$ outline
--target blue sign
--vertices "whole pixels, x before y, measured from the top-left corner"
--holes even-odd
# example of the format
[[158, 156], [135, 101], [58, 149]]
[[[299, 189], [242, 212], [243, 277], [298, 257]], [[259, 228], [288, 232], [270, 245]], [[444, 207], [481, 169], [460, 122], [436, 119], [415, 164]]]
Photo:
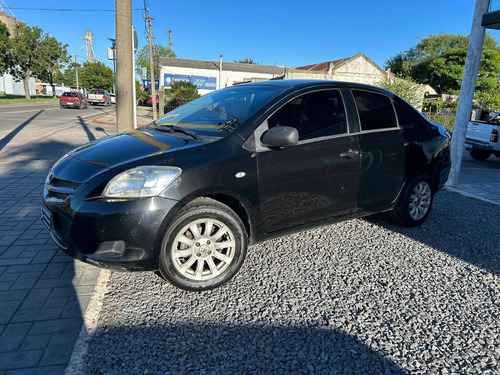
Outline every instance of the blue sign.
[[165, 88], [169, 88], [173, 84], [177, 82], [184, 81], [190, 82], [197, 86], [198, 89], [209, 90], [217, 90], [217, 80], [215, 77], [195, 76], [184, 75], [174, 74], [164, 74], [164, 84]]
[[[151, 81], [150, 79], [146, 79], [144, 80], [143, 81], [143, 87], [146, 89], [151, 89]], [[155, 79], [155, 89], [158, 90], [159, 90], [159, 79]]]

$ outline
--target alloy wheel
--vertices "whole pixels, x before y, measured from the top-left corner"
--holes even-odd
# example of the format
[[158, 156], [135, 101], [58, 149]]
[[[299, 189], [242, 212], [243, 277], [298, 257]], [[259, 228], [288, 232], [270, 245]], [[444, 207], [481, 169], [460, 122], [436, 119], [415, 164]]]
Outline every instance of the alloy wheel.
[[431, 205], [432, 193], [430, 185], [425, 181], [421, 181], [416, 185], [411, 193], [409, 203], [409, 211], [410, 215], [413, 219], [417, 221], [421, 219], [425, 216], [429, 209]]
[[215, 278], [227, 269], [234, 259], [236, 242], [234, 235], [228, 227], [218, 220], [207, 218], [202, 218], [194, 221], [183, 227], [176, 236], [172, 244], [172, 250], [171, 255], [173, 264], [177, 271], [185, 277], [194, 280], [209, 280]]

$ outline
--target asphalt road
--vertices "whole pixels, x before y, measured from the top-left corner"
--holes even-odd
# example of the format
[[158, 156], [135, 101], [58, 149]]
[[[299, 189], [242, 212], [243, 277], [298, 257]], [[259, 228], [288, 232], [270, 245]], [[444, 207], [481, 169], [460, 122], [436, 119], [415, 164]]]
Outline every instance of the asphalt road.
[[[70, 134], [79, 134], [82, 130], [85, 134], [84, 139], [90, 141], [109, 134], [115, 132], [115, 127], [94, 127], [91, 122], [92, 118], [102, 116], [114, 112], [114, 106], [109, 107], [99, 106], [91, 106], [87, 109], [82, 110], [74, 109], [60, 109], [58, 102], [49, 102], [47, 103], [27, 103], [4, 105], [0, 105], [0, 153], [3, 161], [34, 159], [56, 159], [61, 156], [59, 147], [33, 147], [41, 146], [45, 143], [49, 144], [47, 140], [55, 141], [59, 139], [61, 144], [66, 143], [68, 151], [82, 143], [82, 137], [77, 136], [71, 137]], [[97, 130], [97, 135], [92, 129]]]

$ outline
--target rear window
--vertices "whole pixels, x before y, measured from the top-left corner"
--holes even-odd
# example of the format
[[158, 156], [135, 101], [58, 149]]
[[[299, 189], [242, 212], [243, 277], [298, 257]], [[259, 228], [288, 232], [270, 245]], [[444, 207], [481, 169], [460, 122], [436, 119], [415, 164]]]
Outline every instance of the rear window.
[[361, 128], [362, 131], [366, 131], [393, 128], [397, 127], [396, 116], [390, 98], [385, 95], [368, 91], [356, 90], [352, 90], [358, 111]]
[[66, 92], [61, 95], [64, 97], [78, 97], [78, 93], [74, 92]]
[[91, 90], [90, 93], [93, 94], [104, 94], [104, 90]]

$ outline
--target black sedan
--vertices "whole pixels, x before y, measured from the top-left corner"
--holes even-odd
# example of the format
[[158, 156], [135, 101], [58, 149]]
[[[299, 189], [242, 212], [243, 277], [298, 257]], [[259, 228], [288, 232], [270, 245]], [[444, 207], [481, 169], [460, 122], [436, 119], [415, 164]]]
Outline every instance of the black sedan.
[[429, 122], [422, 114], [396, 95], [378, 87], [342, 82], [277, 80], [238, 85], [209, 94], [171, 112], [144, 128], [109, 136], [84, 145], [63, 156], [54, 166], [46, 179], [40, 215], [58, 246], [71, 256], [94, 265], [120, 270], [155, 270], [177, 287], [198, 291], [217, 287], [234, 277], [244, 261], [248, 246], [269, 238], [315, 226], [387, 211], [403, 226], [421, 225], [430, 213], [434, 195], [445, 183], [450, 169], [450, 136], [441, 125]]

